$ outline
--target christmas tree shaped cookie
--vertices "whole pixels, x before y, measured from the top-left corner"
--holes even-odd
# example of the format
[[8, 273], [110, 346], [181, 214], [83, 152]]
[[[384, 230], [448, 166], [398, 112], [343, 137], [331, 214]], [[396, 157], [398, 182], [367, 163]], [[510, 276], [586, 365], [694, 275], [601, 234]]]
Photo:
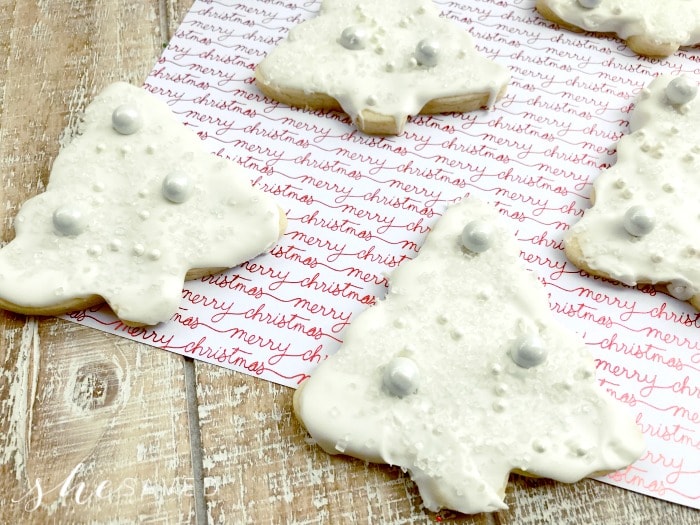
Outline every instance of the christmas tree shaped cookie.
[[567, 255], [574, 264], [592, 274], [610, 278], [632, 286], [641, 283], [650, 283], [680, 300], [687, 301], [700, 310], [700, 104], [697, 82], [686, 76], [662, 76], [656, 78], [642, 93], [632, 113], [629, 134], [621, 138], [617, 146], [617, 160], [615, 165], [601, 173], [594, 183], [592, 206], [580, 221], [567, 232], [565, 247]]
[[199, 137], [174, 118], [167, 105], [144, 90], [121, 82], [107, 87], [86, 109], [80, 133], [60, 151], [53, 165], [46, 191], [24, 203], [15, 220], [15, 238], [0, 250], [0, 307], [21, 313], [51, 316], [106, 301], [122, 320], [131, 324], [152, 324], [168, 320], [178, 307], [184, 280], [232, 267], [269, 249], [281, 235], [287, 218], [267, 195], [252, 187], [246, 173], [234, 164], [206, 152]]
[[465, 112], [492, 105], [504, 93], [509, 77], [506, 69], [479, 55], [468, 32], [453, 22], [440, 17], [431, 0], [324, 0], [318, 16], [293, 28], [286, 40], [279, 44], [256, 68], [256, 80], [260, 90], [269, 97], [288, 105], [314, 109], [343, 109], [366, 134], [400, 134], [408, 116], [423, 113]]
[[503, 500], [508, 474], [513, 471], [570, 482], [592, 474], [622, 468], [635, 460], [643, 450], [641, 435], [632, 419], [595, 385], [593, 360], [581, 340], [553, 321], [544, 290], [533, 274], [522, 268], [513, 236], [500, 225], [497, 213], [492, 207], [470, 198], [448, 209], [427, 238], [418, 256], [392, 272], [389, 296], [361, 314], [348, 327], [341, 350], [318, 367], [295, 395], [295, 412], [313, 438], [325, 451], [403, 467], [417, 484], [426, 507], [434, 511], [443, 507], [467, 513], [485, 512], [505, 508]]
[[625, 40], [628, 47], [638, 54], [651, 57], [663, 57], [673, 54], [682, 46], [693, 46], [700, 43], [700, 2], [692, 0], [668, 0], [664, 1], [652, 0], [537, 0], [536, 8], [544, 17], [562, 26], [575, 31], [582, 30], [599, 33], [613, 33]]

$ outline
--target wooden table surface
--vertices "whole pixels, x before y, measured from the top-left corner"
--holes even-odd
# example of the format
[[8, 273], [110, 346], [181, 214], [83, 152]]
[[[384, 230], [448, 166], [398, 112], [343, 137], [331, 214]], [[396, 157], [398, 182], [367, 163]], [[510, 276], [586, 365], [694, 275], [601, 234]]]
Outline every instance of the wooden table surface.
[[[410, 523], [453, 522], [473, 524], [514, 523], [687, 524], [700, 522], [699, 512], [589, 480], [572, 485], [512, 476], [507, 495], [508, 511], [472, 516], [425, 512], [414, 484], [396, 468], [372, 465], [344, 457], [331, 457], [312, 445], [292, 414], [290, 389], [188, 359], [58, 319], [41, 319], [0, 312], [0, 523]], [[0, 0], [0, 226], [2, 243], [12, 239], [12, 220], [23, 201], [44, 190], [62, 135], [75, 126], [77, 115], [99, 90], [115, 80], [124, 80], [141, 85], [193, 0]]]

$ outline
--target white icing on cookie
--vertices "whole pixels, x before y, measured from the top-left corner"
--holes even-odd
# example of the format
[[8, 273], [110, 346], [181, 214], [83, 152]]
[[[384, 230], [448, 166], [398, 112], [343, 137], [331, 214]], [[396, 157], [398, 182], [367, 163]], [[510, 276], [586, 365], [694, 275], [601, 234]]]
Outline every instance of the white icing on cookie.
[[369, 109], [380, 114], [391, 116], [402, 125], [407, 115], [417, 115], [425, 104], [434, 99], [475, 93], [490, 93], [490, 106], [509, 81], [507, 69], [479, 55], [468, 32], [453, 22], [439, 17], [439, 13], [430, 0], [324, 0], [318, 16], [293, 28], [288, 37], [258, 65], [258, 80], [277, 87], [326, 94], [336, 99], [346, 113], [356, 120], [363, 110]]
[[564, 21], [589, 31], [604, 33], [615, 33], [621, 38], [626, 39], [632, 36], [644, 35], [649, 41], [661, 43], [674, 43], [681, 46], [690, 46], [700, 43], [700, 2], [693, 0], [601, 0], [597, 1], [585, 0], [540, 0], [555, 14]]
[[[700, 213], [698, 205], [700, 189], [700, 99], [696, 97], [680, 106], [669, 101], [669, 89], [673, 90], [673, 76], [656, 77], [643, 92], [631, 116], [630, 133], [621, 138], [617, 146], [617, 163], [601, 173], [594, 182], [595, 202], [580, 221], [571, 228], [565, 240], [569, 243], [574, 241], [586, 266], [595, 272], [604, 274], [629, 285], [640, 283], [683, 283], [683, 294], [675, 285], [673, 295], [689, 298], [700, 293]], [[630, 210], [643, 210], [631, 224], [629, 216]], [[694, 79], [686, 78], [682, 82], [697, 84]]]
[[43, 308], [74, 299], [98, 295], [106, 300], [121, 319], [135, 323], [152, 324], [169, 319], [179, 306], [185, 273], [191, 269], [233, 267], [269, 249], [279, 236], [280, 212], [270, 197], [251, 186], [247, 174], [237, 165], [206, 152], [200, 139], [173, 116], [166, 104], [139, 88], [120, 82], [105, 89], [86, 109], [80, 133], [55, 158], [46, 192], [26, 201], [15, 219], [16, 238], [0, 250], [0, 300], [27, 308]]
[[696, 288], [691, 284], [686, 281], [677, 279], [672, 281], [667, 285], [667, 289], [670, 294], [678, 299], [683, 301], [687, 301], [691, 299], [697, 292]]
[[[341, 350], [318, 367], [295, 397], [296, 412], [313, 438], [330, 454], [341, 452], [370, 461], [397, 465], [407, 470], [417, 484], [426, 507], [433, 510], [445, 507], [468, 513], [502, 510], [505, 485], [510, 471], [518, 470], [571, 483], [594, 472], [620, 468], [634, 461], [644, 449], [640, 433], [631, 418], [596, 386], [592, 359], [582, 340], [554, 322], [544, 290], [533, 274], [522, 268], [513, 234], [504, 229], [494, 208], [470, 198], [449, 208], [426, 239], [418, 257], [394, 270], [387, 298], [356, 317], [345, 333]], [[416, 365], [415, 393], [403, 396], [393, 394], [386, 389], [386, 364], [403, 355]], [[492, 248], [477, 254], [464, 250], [460, 238], [465, 225], [475, 221], [493, 224]], [[513, 361], [513, 352], [522, 341], [529, 342], [528, 360], [525, 367]]]

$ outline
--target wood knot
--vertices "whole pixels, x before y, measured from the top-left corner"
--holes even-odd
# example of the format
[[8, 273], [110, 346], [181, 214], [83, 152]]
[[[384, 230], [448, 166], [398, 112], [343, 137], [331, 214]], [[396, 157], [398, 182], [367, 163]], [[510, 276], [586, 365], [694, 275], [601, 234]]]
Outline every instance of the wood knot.
[[76, 371], [75, 382], [73, 392], [73, 402], [82, 409], [90, 410], [102, 408], [111, 405], [114, 401], [117, 395], [119, 388], [119, 381], [117, 371], [115, 365], [107, 362], [97, 362], [82, 366]]

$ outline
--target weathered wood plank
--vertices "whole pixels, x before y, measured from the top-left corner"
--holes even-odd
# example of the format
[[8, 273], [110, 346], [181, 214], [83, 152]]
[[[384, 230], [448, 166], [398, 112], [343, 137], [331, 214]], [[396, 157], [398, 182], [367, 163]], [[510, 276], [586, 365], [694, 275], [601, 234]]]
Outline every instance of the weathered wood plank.
[[584, 523], [612, 525], [636, 525], [670, 523], [689, 525], [700, 522], [700, 511], [677, 505], [622, 489], [594, 480], [584, 480], [571, 485], [559, 483], [549, 480], [539, 480], [518, 476], [511, 476], [511, 488], [507, 503], [511, 507], [508, 512], [495, 514], [498, 523], [514, 523], [526, 525], [549, 523], [572, 525], [579, 525]]
[[[1, 312], [0, 317], [0, 523], [139, 522], [189, 523], [194, 521], [194, 498], [183, 367], [180, 357], [57, 319], [33, 319]], [[44, 189], [64, 128], [73, 129], [82, 109], [102, 87], [117, 79], [141, 84], [160, 53], [175, 14], [183, 11], [182, 2], [128, 0], [120, 1], [98, 0], [93, 2], [0, 0], [0, 63], [4, 65], [0, 81], [0, 238], [4, 243], [12, 237], [12, 219], [23, 201]]]
[[181, 361], [174, 356], [60, 320], [38, 321], [32, 318], [4, 324], [1, 359], [2, 375], [0, 410], [2, 414], [2, 434], [0, 462], [0, 522], [46, 523], [53, 519], [60, 522], [100, 520], [117, 516], [125, 522], [138, 522], [145, 518], [174, 522], [190, 522], [193, 515], [193, 486]]

